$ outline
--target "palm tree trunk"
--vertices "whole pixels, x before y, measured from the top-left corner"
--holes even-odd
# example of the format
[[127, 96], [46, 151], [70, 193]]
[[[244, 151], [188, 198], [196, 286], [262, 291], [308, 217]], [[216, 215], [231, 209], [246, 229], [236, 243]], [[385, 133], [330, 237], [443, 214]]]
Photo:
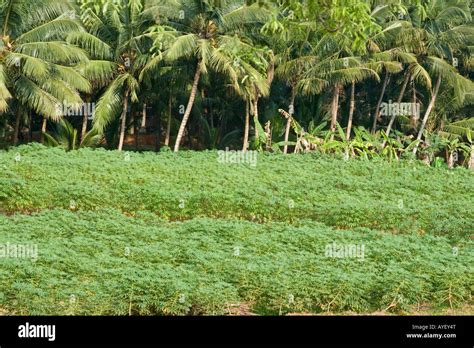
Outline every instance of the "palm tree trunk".
[[135, 110], [132, 110], [130, 114], [131, 114], [131, 123], [132, 127], [131, 127], [129, 132], [131, 136], [132, 135], [135, 135], [135, 129], [136, 127], [135, 122], [136, 124], [135, 119]]
[[350, 104], [349, 115], [346, 133], [346, 139], [349, 140], [350, 140], [351, 130], [352, 128], [353, 116], [355, 108], [355, 81], [352, 81], [351, 88]]
[[172, 96], [170, 92], [170, 94], [168, 104], [168, 114], [167, 125], [165, 141], [165, 146], [169, 146], [170, 138], [171, 123], [172, 117]]
[[339, 100], [339, 86], [337, 83], [334, 87], [331, 111], [332, 116], [331, 121], [330, 130], [332, 134], [330, 140], [334, 140], [334, 136], [336, 128]]
[[[437, 80], [433, 94], [422, 121], [419, 132], [418, 133], [417, 140], [420, 141], [422, 137], [427, 121], [432, 110], [435, 104], [436, 100], [439, 90], [441, 82], [441, 76], [439, 76]], [[416, 155], [419, 143], [413, 148], [413, 153]]]
[[[397, 104], [400, 105], [400, 103], [401, 103], [407, 86], [410, 78], [410, 73], [408, 72], [407, 71], [403, 85], [398, 98], [397, 100]], [[397, 115], [395, 112], [394, 115], [392, 115], [389, 123], [387, 127], [386, 135], [389, 136], [393, 125]], [[384, 141], [382, 145], [382, 149], [385, 147], [386, 143], [386, 141]]]
[[[254, 98], [253, 103], [253, 107], [254, 121], [258, 121], [259, 114], [258, 113], [258, 99], [259, 99], [258, 95]], [[255, 125], [255, 135], [256, 139], [259, 139], [259, 130], [256, 124]]]
[[192, 88], [187, 107], [180, 126], [177, 136], [174, 148], [174, 152], [179, 152], [180, 144], [182, 140], [188, 119], [192, 110], [192, 109], [196, 95], [201, 73], [201, 61], [199, 60], [197, 64], [196, 70], [193, 83]]
[[245, 152], [247, 151], [248, 147], [249, 132], [250, 124], [250, 104], [249, 100], [246, 100], [245, 104], [246, 104], [245, 122], [244, 135], [243, 142], [243, 146], [242, 151]]
[[375, 133], [377, 124], [377, 121], [380, 115], [380, 109], [383, 99], [386, 89], [390, 81], [390, 73], [386, 72], [381, 93], [378, 101], [374, 115], [372, 130], [372, 133]]
[[44, 133], [46, 132], [47, 126], [47, 118], [45, 117], [43, 117], [41, 131], [41, 136], [40, 141], [43, 145], [44, 141]]
[[86, 111], [83, 116], [82, 124], [81, 135], [81, 141], [83, 140], [87, 131], [88, 119], [88, 114]]
[[13, 141], [13, 145], [15, 146], [18, 144], [20, 127], [21, 117], [21, 111], [19, 107], [17, 110], [15, 122], [14, 132]]
[[146, 128], [146, 124], [147, 110], [147, 105], [145, 102], [143, 105], [142, 116], [142, 118], [140, 128], [141, 132], [144, 132]]
[[[139, 146], [139, 140], [140, 130], [139, 125], [134, 122], [133, 124], [132, 122], [132, 127], [133, 127], [135, 131], [134, 130], [134, 134], [135, 150], [139, 151], [138, 150]], [[141, 113], [137, 111], [136, 111], [137, 116]]]
[[290, 105], [289, 109], [289, 113], [290, 117], [287, 118], [287, 122], [285, 132], [285, 136], [284, 143], [285, 141], [284, 147], [284, 151], [283, 149], [284, 154], [287, 154], [288, 150], [288, 145], [289, 135], [291, 124], [292, 118], [294, 114], [294, 105], [296, 97], [296, 90], [294, 86], [292, 87]]
[[[412, 91], [412, 101], [413, 105], [416, 105], [417, 101], [416, 90], [415, 80], [413, 75], [412, 78], [412, 82], [413, 86]], [[415, 128], [416, 130], [417, 124], [417, 120], [418, 120], [416, 116], [414, 115], [412, 115], [411, 122], [412, 120], [413, 128]]]
[[86, 99], [87, 104], [88, 103], [84, 109], [85, 111], [83, 117], [82, 123], [81, 136], [80, 140], [82, 141], [84, 139], [86, 132], [87, 134], [87, 129], [89, 113], [89, 107], [91, 100], [92, 99], [88, 96]]
[[124, 140], [125, 134], [126, 122], [128, 107], [129, 88], [128, 90], [128, 87], [124, 93], [124, 100], [123, 109], [121, 117], [120, 132], [118, 150], [122, 152]]
[[[269, 62], [269, 65], [267, 69], [267, 79], [266, 79], [269, 86], [271, 86], [272, 83], [274, 78], [275, 72], [275, 66], [274, 57], [272, 56]], [[260, 96], [260, 92], [258, 88], [254, 85], [255, 99], [254, 97], [253, 104], [253, 110], [254, 122], [258, 121], [259, 116], [258, 111], [258, 103]], [[255, 135], [256, 139], [259, 139], [259, 131], [257, 126], [255, 123]]]
[[447, 156], [447, 160], [448, 168], [450, 169], [454, 168], [454, 152], [450, 151], [448, 151]]
[[[156, 152], [160, 152], [161, 150], [161, 112], [156, 112], [156, 138], [155, 149]], [[155, 106], [155, 111], [156, 111], [156, 107]]]
[[288, 150], [288, 146], [289, 134], [291, 126], [291, 117], [288, 117], [287, 120], [285, 132], [285, 138], [284, 143], [285, 141], [284, 147], [284, 151], [283, 149], [284, 154], [287, 154]]

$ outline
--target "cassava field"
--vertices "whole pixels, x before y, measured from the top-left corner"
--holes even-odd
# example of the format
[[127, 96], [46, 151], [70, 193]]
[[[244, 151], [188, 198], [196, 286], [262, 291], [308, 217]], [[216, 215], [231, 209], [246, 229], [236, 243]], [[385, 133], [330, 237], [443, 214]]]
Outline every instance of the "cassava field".
[[[220, 163], [218, 152], [138, 153], [85, 149], [71, 152], [35, 144], [0, 152], [0, 253], [24, 252], [27, 257], [4, 257], [0, 270], [0, 313], [34, 315], [97, 315], [101, 314], [124, 315], [232, 314], [349, 313], [417, 314], [420, 310], [430, 313], [463, 313], [471, 311], [473, 286], [474, 174], [466, 168], [430, 168], [416, 161], [345, 160], [313, 154], [300, 155], [258, 154], [253, 164]], [[11, 245], [24, 246], [24, 250], [13, 251]]]

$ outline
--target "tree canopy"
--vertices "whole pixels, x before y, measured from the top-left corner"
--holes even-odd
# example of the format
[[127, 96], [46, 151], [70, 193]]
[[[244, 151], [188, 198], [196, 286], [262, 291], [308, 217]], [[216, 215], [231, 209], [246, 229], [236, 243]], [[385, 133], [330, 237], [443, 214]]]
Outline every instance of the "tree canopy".
[[[453, 147], [467, 159], [472, 155], [462, 149], [472, 147], [472, 106], [474, 91], [472, 78], [474, 30], [472, 24], [472, 8], [470, 0], [343, 0], [270, 1], [232, 0], [124, 0], [36, 1], [33, 8], [31, 0], [1, 0], [0, 5], [0, 26], [3, 31], [0, 46], [0, 134], [4, 146], [33, 140], [35, 131], [44, 133], [62, 118], [68, 117], [72, 127], [82, 127], [81, 138], [91, 128], [106, 139], [101, 143], [109, 148], [130, 146], [129, 138], [155, 134], [158, 150], [163, 142], [178, 151], [182, 145], [187, 149], [220, 148], [226, 147], [281, 152], [320, 151], [357, 156], [355, 140], [361, 136], [365, 146], [381, 156], [390, 144], [398, 147], [391, 152], [397, 158], [412, 152], [422, 159], [432, 160], [444, 147], [431, 149], [434, 137], [442, 137], [445, 145], [456, 140], [464, 147]], [[74, 118], [64, 114], [64, 104], [78, 105], [84, 102], [93, 104], [94, 114]], [[155, 121], [147, 126], [147, 118]]]

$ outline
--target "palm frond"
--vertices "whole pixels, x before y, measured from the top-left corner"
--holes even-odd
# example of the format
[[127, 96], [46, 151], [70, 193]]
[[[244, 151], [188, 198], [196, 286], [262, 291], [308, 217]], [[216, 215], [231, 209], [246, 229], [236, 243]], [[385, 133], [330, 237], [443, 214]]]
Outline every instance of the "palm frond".
[[46, 117], [57, 121], [62, 115], [60, 109], [58, 109], [58, 105], [60, 105], [60, 101], [43, 89], [33, 81], [22, 75], [17, 80], [13, 87], [16, 97], [22, 104], [27, 106], [39, 114]]
[[8, 108], [8, 102], [12, 97], [11, 93], [10, 92], [7, 87], [8, 82], [7, 81], [7, 77], [5, 73], [3, 64], [0, 64], [0, 113], [1, 113], [5, 112]]
[[93, 59], [102, 60], [112, 59], [113, 55], [113, 51], [111, 46], [94, 35], [86, 32], [72, 32], [67, 37], [67, 41], [71, 44], [76, 45], [80, 47], [89, 53]]
[[168, 61], [174, 61], [181, 58], [189, 58], [193, 56], [196, 52], [198, 44], [198, 40], [195, 34], [191, 33], [192, 34], [183, 35], [177, 38], [170, 46], [165, 52], [165, 59]]
[[128, 75], [124, 74], [119, 76], [114, 80], [112, 82], [103, 94], [99, 100], [95, 109], [94, 116], [93, 126], [101, 135], [105, 128], [120, 112], [122, 108], [123, 102], [123, 91], [124, 85], [128, 79]]

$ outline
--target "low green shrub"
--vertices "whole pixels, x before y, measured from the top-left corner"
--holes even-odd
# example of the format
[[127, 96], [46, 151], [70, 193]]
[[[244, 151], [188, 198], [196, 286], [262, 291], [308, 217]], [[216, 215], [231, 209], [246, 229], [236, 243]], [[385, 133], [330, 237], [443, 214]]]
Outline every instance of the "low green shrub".
[[[406, 310], [412, 305], [426, 302], [441, 308], [455, 307], [470, 302], [473, 280], [473, 242], [468, 240], [454, 245], [447, 238], [428, 235], [394, 235], [366, 228], [339, 230], [308, 220], [301, 220], [294, 227], [280, 221], [263, 224], [243, 221], [200, 218], [182, 222], [166, 221], [149, 212], [138, 212], [132, 217], [114, 209], [72, 212], [68, 210], [56, 209], [28, 215], [0, 216], [0, 244], [37, 245], [37, 259], [0, 257], [0, 308], [22, 315], [129, 315], [227, 314], [232, 304], [250, 304], [255, 313], [272, 314], [295, 312], [355, 311], [360, 312], [383, 310], [398, 312]], [[332, 257], [326, 249], [333, 244], [363, 246], [363, 253], [346, 254], [344, 258]]]
[[[339, 228], [366, 227], [396, 233], [444, 235], [453, 241], [471, 236], [474, 229], [474, 176], [471, 171], [461, 168], [451, 170], [427, 167], [417, 162], [403, 161], [391, 164], [383, 161], [343, 160], [317, 157], [313, 155], [283, 155], [259, 154], [256, 167], [244, 164], [219, 163], [217, 152], [143, 153], [122, 153], [114, 151], [83, 149], [69, 153], [57, 148], [46, 148], [36, 144], [0, 152], [0, 210], [8, 213], [40, 211], [45, 209], [62, 208], [77, 210], [91, 210], [114, 208], [129, 214], [135, 214], [140, 211], [149, 211], [166, 220], [183, 220], [201, 217], [248, 220], [262, 223], [273, 221], [297, 223], [299, 219], [308, 219]], [[16, 161], [17, 153], [22, 157]]]

